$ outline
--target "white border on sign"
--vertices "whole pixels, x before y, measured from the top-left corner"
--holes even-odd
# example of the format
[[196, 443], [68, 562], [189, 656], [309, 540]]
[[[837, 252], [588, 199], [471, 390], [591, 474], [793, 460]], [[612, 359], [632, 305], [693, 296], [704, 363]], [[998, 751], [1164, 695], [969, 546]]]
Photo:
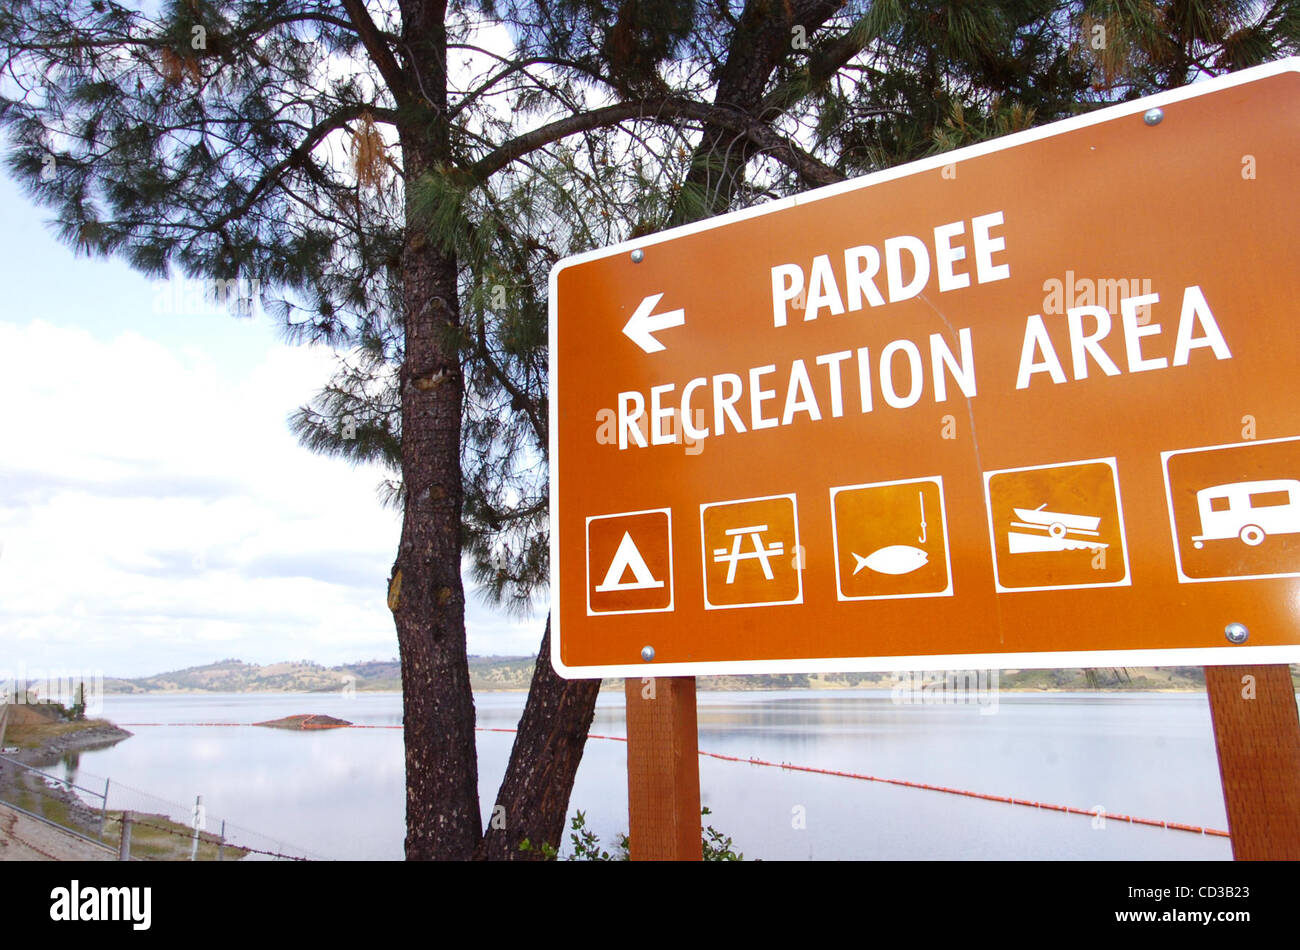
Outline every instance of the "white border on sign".
[[[1202, 666], [1300, 663], [1300, 645], [1262, 646], [1226, 646], [1216, 647], [1014, 653], [981, 653], [823, 659], [797, 658], [754, 661], [719, 661], [664, 663], [615, 664], [587, 667], [570, 667], [563, 664], [553, 649], [552, 660], [558, 674], [566, 678], [691, 676], [749, 674], [847, 672], [901, 672], [972, 669], [1040, 669], [1165, 666], [1175, 665]], [[1216, 640], [1223, 640], [1223, 623], [1212, 630]], [[1250, 617], [1234, 618], [1251, 627]]]
[[[630, 614], [668, 612], [674, 611], [675, 591], [673, 574], [672, 529], [672, 515], [670, 507], [627, 512], [620, 512], [586, 517], [586, 560], [587, 564], [586, 581], [587, 585], [586, 592], [587, 612], [588, 616], [610, 616]], [[611, 611], [594, 610], [591, 603], [591, 595], [593, 590], [590, 553], [590, 526], [593, 521], [658, 513], [666, 513], [668, 522], [668, 576], [667, 580], [669, 599], [667, 607]]]
[[[946, 518], [946, 500], [944, 496], [942, 475], [833, 487], [829, 490], [831, 511], [833, 548], [834, 552], [837, 598], [841, 601], [856, 601], [938, 597], [953, 596], [954, 592], [951, 555]], [[839, 540], [835, 501], [838, 493], [866, 488], [883, 487], [918, 483], [928, 483], [937, 484], [939, 490], [940, 510], [940, 526], [943, 538], [947, 573], [946, 587], [941, 591], [912, 593], [849, 596], [843, 593], [838, 540]]]
[[1164, 479], [1170, 527], [1174, 547], [1175, 563], [1179, 583], [1208, 583], [1224, 581], [1252, 580], [1270, 578], [1300, 577], [1300, 571], [1266, 574], [1231, 575], [1202, 578], [1193, 578], [1184, 573], [1181, 560], [1181, 550], [1172, 498], [1172, 489], [1168, 465], [1170, 458], [1177, 455], [1202, 453], [1217, 450], [1289, 442], [1300, 442], [1300, 436], [1261, 440], [1250, 440], [1241, 442], [1167, 451], [1161, 452], [1162, 475]]
[[[1292, 57], [1097, 110], [1077, 117], [1022, 131], [864, 176], [618, 244], [565, 258], [551, 268], [548, 285], [548, 357], [551, 593], [552, 663], [558, 674], [565, 678], [638, 677], [653, 669], [657, 675], [706, 675], [736, 673], [889, 671], [931, 669], [948, 665], [967, 669], [974, 663], [1021, 668], [1166, 665], [1228, 665], [1240, 663], [1287, 663], [1300, 661], [1300, 645], [1285, 647], [1242, 646], [1152, 650], [1077, 651], [1046, 653], [854, 658], [666, 664], [610, 664], [602, 666], [568, 667], [561, 661], [563, 626], [558, 597], [562, 555], [559, 527], [562, 515], [556, 482], [559, 463], [559, 401], [556, 390], [556, 347], [559, 325], [557, 303], [558, 276], [564, 269], [586, 262], [650, 247], [692, 234], [929, 171], [1114, 120], [1140, 116], [1151, 107], [1162, 107], [1290, 72], [1300, 72], [1300, 57]], [[1159, 126], [1146, 131], [1159, 135]]]
[[[729, 500], [700, 504], [701, 561], [701, 577], [703, 602], [706, 610], [737, 609], [801, 604], [803, 600], [803, 557], [799, 539], [798, 503], [795, 493], [790, 493]], [[704, 513], [707, 508], [721, 507], [759, 501], [782, 499], [791, 500], [795, 539], [795, 550], [784, 554], [801, 559], [795, 569], [798, 583], [798, 593], [794, 599], [779, 601], [764, 601], [735, 604], [713, 604], [709, 601], [707, 571], [708, 553], [704, 527]]]
[[[1131, 586], [1132, 582], [1127, 547], [1126, 527], [1120, 490], [1116, 457], [1108, 457], [1005, 469], [984, 472], [984, 491], [996, 590], [1000, 593], [1014, 593], [1036, 591], [1049, 591], [1090, 588]], [[1079, 466], [1089, 464], [1106, 464], [1111, 471], [1119, 524], [1121, 551], [1123, 557], [1124, 575], [1122, 580], [1083, 584], [1052, 585], [1031, 587], [1004, 587], [1000, 581], [998, 554], [990, 491], [990, 479], [995, 475]]]

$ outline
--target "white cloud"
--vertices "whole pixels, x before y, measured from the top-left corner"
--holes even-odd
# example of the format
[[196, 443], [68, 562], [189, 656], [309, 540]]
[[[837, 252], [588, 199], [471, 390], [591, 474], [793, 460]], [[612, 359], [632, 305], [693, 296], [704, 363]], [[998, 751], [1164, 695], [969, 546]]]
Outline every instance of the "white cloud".
[[[0, 322], [0, 404], [7, 407], [0, 463], [0, 637], [9, 665], [94, 667], [110, 675], [140, 675], [234, 656], [253, 662], [306, 658], [332, 663], [396, 655], [396, 638], [385, 602], [386, 580], [400, 528], [397, 513], [380, 507], [374, 491], [382, 473], [309, 454], [289, 433], [285, 419], [330, 376], [333, 355], [328, 349], [263, 343], [259, 358], [232, 360], [186, 343], [169, 345], [131, 331], [100, 339], [86, 331], [37, 320], [24, 324]], [[530, 653], [540, 640], [541, 619], [515, 624], [481, 609], [470, 596], [470, 652]]]

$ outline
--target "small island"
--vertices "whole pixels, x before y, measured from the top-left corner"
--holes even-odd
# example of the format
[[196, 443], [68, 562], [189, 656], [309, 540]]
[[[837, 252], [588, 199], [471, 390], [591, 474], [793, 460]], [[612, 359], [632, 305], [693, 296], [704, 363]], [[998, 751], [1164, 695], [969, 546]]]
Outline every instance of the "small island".
[[273, 720], [259, 722], [252, 724], [258, 726], [291, 730], [303, 730], [345, 728], [354, 725], [349, 721], [321, 714], [297, 714]]

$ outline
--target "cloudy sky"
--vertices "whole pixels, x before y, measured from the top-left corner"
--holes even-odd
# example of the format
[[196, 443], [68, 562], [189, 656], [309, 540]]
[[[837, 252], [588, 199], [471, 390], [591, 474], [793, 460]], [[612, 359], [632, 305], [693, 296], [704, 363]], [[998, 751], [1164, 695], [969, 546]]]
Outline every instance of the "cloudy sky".
[[[186, 287], [161, 288], [117, 262], [77, 258], [45, 225], [52, 213], [33, 206], [9, 179], [0, 177], [0, 408], [0, 668], [101, 670], [105, 675], [143, 675], [233, 657], [255, 663], [305, 658], [328, 664], [397, 656], [396, 634], [385, 604], [386, 581], [399, 531], [398, 514], [380, 507], [376, 491], [382, 473], [309, 454], [288, 432], [287, 419], [331, 374], [330, 350], [285, 344], [269, 317], [238, 318], [188, 303]], [[516, 621], [492, 611], [470, 593], [468, 625], [471, 654], [535, 653], [544, 617]]]

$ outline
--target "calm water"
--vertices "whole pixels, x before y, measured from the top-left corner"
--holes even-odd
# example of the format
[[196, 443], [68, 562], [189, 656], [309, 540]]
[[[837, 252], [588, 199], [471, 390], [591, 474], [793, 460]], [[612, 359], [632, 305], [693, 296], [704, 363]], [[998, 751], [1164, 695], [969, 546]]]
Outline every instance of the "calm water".
[[[1003, 694], [995, 715], [981, 715], [974, 706], [896, 705], [887, 690], [700, 693], [699, 728], [701, 750], [856, 772], [1226, 829], [1208, 705], [1203, 694], [1097, 693]], [[402, 718], [398, 693], [109, 696], [103, 714], [118, 723], [167, 723], [161, 726], [131, 726], [133, 738], [50, 770], [95, 788], [110, 776], [110, 808], [162, 809], [146, 792], [186, 810], [202, 794], [211, 830], [224, 819], [321, 858], [399, 859], [404, 835], [403, 750], [400, 728], [302, 732], [190, 725], [209, 722], [247, 723], [297, 713], [324, 713], [364, 725], [397, 726]], [[1230, 859], [1228, 840], [1110, 821], [1095, 829], [1093, 819], [876, 783], [701, 758], [701, 785], [710, 823], [731, 837], [748, 859]], [[626, 828], [626, 745], [594, 738], [588, 744], [571, 801], [607, 843]], [[480, 782], [485, 820], [508, 759], [512, 735], [482, 731], [479, 735]], [[525, 698], [522, 693], [478, 693], [478, 726], [515, 727]], [[601, 694], [593, 734], [625, 736], [622, 691]], [[270, 840], [244, 832], [246, 842], [265, 848]]]

